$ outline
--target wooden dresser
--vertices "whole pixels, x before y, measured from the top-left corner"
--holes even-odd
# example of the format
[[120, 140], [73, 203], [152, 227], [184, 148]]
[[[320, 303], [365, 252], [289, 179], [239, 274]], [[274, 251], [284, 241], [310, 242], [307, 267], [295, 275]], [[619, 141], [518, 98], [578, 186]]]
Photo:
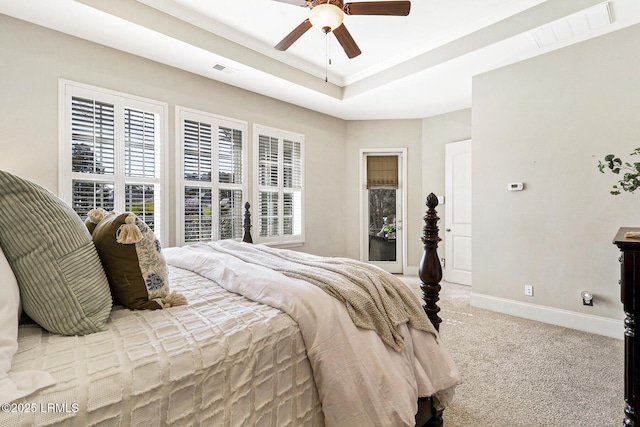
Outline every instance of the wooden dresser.
[[625, 238], [625, 233], [630, 232], [640, 232], [640, 228], [630, 228], [624, 227], [619, 229], [613, 242], [621, 250], [622, 254], [619, 259], [621, 264], [621, 278], [619, 282], [621, 286], [621, 299], [626, 317], [624, 321], [625, 329], [625, 376], [624, 380], [625, 386], [624, 394], [625, 402], [625, 419], [623, 425], [627, 427], [636, 426], [640, 427], [636, 422], [639, 418], [635, 411], [640, 410], [640, 354], [638, 350], [638, 342], [635, 336], [636, 332], [635, 322], [639, 315], [640, 307], [640, 239]]

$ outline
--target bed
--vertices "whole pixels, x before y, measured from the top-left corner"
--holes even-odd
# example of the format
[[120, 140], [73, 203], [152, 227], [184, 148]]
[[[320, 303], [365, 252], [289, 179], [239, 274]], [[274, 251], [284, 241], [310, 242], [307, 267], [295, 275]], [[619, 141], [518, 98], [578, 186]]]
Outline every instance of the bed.
[[[14, 197], [10, 204], [20, 204], [20, 213], [40, 211], [40, 215], [22, 227], [7, 209], [8, 199], [0, 200], [0, 244], [18, 284], [23, 307], [36, 322], [15, 326], [18, 337], [15, 346], [0, 335], [0, 358], [13, 350], [9, 369], [0, 370], [0, 426], [187, 426], [363, 426], [442, 425], [442, 411], [451, 400], [460, 375], [439, 338], [438, 296], [442, 274], [437, 254], [438, 234], [435, 195], [428, 196], [423, 239], [425, 250], [420, 267], [424, 308], [418, 303], [428, 328], [412, 315], [388, 334], [381, 325], [370, 329], [355, 326], [352, 310], [321, 287], [286, 271], [301, 270], [283, 262], [277, 269], [272, 257], [301, 258], [306, 265], [326, 261], [314, 256], [251, 244], [249, 205], [245, 214], [245, 242], [223, 241], [162, 250], [171, 292], [147, 297], [165, 308], [135, 311], [120, 305], [110, 305], [103, 326], [95, 318], [105, 319], [105, 308], [95, 308], [103, 297], [103, 286], [93, 285], [90, 291], [46, 289], [45, 307], [39, 313], [33, 306], [38, 297], [31, 294], [58, 282], [50, 276], [76, 270], [86, 284], [89, 269], [74, 258], [56, 256], [57, 264], [35, 290], [25, 287], [15, 253], [53, 252], [25, 250], [26, 233], [37, 233], [36, 241], [47, 240], [49, 245], [61, 245], [60, 240], [72, 240], [67, 229], [64, 239], [43, 237], [48, 233], [32, 229], [47, 221], [41, 213], [56, 217], [52, 234], [67, 220], [79, 234], [87, 234], [70, 213], [62, 220], [50, 212], [71, 209], [34, 184], [0, 171], [0, 188], [19, 187], [19, 191], [0, 191], [0, 197]], [[89, 306], [83, 315], [59, 326], [51, 312], [77, 303]], [[350, 260], [333, 258], [330, 263], [347, 263], [347, 269], [362, 268], [356, 276], [381, 274]], [[98, 328], [96, 332], [59, 332], [56, 328]], [[14, 309], [10, 301], [0, 304], [0, 314]], [[0, 265], [0, 279], [7, 278], [7, 268]], [[76, 293], [71, 303], [64, 299], [70, 291]], [[89, 258], [85, 249], [80, 250], [83, 262]], [[84, 236], [76, 246], [88, 247]], [[27, 191], [26, 197], [15, 199], [20, 191]]]

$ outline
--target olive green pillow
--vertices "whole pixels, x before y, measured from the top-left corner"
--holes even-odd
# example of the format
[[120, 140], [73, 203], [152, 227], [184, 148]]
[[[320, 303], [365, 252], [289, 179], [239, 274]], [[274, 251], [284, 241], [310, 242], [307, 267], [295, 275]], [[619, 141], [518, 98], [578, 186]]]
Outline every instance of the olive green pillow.
[[23, 310], [29, 317], [50, 332], [66, 335], [82, 335], [105, 330], [112, 306], [107, 279], [89, 232], [81, 219], [70, 207], [49, 191], [29, 181], [0, 170], [0, 245], [15, 274], [20, 291]]
[[124, 213], [120, 214], [113, 212], [101, 218], [93, 231], [92, 236], [107, 276], [113, 297], [119, 303], [131, 309], [157, 309], [186, 304], [186, 299], [181, 295], [169, 292], [169, 285], [166, 262], [163, 256], [160, 243], [150, 228], [142, 220], [132, 213]]

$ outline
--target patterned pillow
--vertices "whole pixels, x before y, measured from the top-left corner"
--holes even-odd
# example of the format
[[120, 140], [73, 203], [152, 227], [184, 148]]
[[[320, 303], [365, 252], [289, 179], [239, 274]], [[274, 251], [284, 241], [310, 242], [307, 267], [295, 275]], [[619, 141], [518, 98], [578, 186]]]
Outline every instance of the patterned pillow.
[[186, 304], [186, 298], [179, 294], [169, 292], [169, 286], [166, 262], [162, 253], [160, 244], [153, 232], [142, 220], [132, 213], [120, 213], [112, 212], [102, 218], [95, 227], [92, 236], [104, 268], [115, 300], [128, 308], [137, 309], [157, 309]]
[[0, 245], [15, 274], [19, 286], [23, 311], [41, 326], [51, 332], [66, 335], [82, 335], [105, 330], [112, 304], [107, 280], [90, 235], [79, 216], [68, 206], [49, 191], [31, 182], [4, 171], [0, 171]]

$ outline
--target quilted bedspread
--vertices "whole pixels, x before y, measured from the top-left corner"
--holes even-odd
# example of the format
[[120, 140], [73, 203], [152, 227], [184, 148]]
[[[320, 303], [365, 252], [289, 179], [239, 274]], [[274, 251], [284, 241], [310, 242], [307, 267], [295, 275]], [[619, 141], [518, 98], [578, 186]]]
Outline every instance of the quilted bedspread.
[[437, 340], [437, 334], [400, 325], [399, 330], [404, 340], [404, 350], [399, 352], [383, 342], [375, 331], [358, 328], [353, 323], [345, 306], [320, 288], [300, 279], [289, 277], [264, 266], [245, 262], [235, 256], [216, 250], [219, 245], [228, 248], [243, 244], [222, 241], [164, 250], [168, 264], [195, 272], [219, 284], [224, 288], [253, 300], [275, 307], [287, 313], [296, 320], [301, 330], [324, 414], [325, 422], [328, 427], [375, 426], [414, 426], [418, 396], [434, 396], [439, 406], [446, 406], [452, 397], [454, 388], [460, 379], [459, 373], [444, 347]]
[[22, 325], [19, 331], [19, 350], [14, 358], [12, 371], [40, 370], [49, 372], [56, 380], [56, 384], [17, 401], [0, 413], [0, 427], [61, 425], [66, 426], [212, 426], [219, 427], [262, 426], [324, 426], [321, 406], [299, 327], [291, 317], [281, 311], [229, 292], [201, 276], [179, 268], [170, 267], [171, 289], [183, 293], [188, 299], [189, 305], [154, 311], [135, 311], [116, 309], [112, 312], [107, 331], [79, 337], [69, 337], [50, 334], [35, 325]]

